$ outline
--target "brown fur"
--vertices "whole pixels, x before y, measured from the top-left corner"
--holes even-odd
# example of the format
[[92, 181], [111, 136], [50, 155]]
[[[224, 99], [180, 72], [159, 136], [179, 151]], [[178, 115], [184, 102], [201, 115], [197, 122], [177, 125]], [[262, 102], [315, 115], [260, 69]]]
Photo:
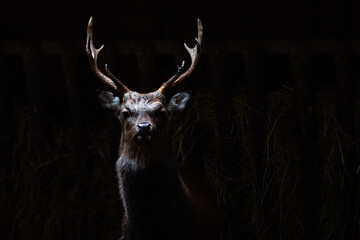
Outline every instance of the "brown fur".
[[[124, 239], [132, 240], [153, 239], [181, 240], [186, 239], [219, 239], [219, 217], [216, 204], [211, 199], [213, 194], [207, 189], [210, 189], [205, 177], [201, 174], [191, 175], [191, 171], [180, 173], [172, 157], [170, 149], [170, 140], [167, 129], [169, 116], [175, 112], [180, 112], [184, 108], [189, 97], [189, 93], [178, 93], [168, 103], [162, 94], [157, 92], [142, 94], [135, 92], [125, 93], [120, 104], [117, 97], [110, 93], [103, 92], [99, 95], [105, 106], [113, 108], [122, 125], [122, 132], [119, 151], [119, 158], [116, 166], [119, 183], [119, 188], [125, 212], [123, 227]], [[138, 124], [145, 124], [149, 126], [148, 131], [142, 132]]]

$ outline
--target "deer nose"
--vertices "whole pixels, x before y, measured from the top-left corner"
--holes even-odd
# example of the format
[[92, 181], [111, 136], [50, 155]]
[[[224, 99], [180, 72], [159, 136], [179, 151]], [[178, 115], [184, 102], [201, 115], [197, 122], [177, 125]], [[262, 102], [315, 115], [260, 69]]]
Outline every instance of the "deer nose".
[[142, 122], [138, 124], [137, 127], [138, 133], [141, 135], [148, 135], [151, 129], [151, 124], [146, 122]]

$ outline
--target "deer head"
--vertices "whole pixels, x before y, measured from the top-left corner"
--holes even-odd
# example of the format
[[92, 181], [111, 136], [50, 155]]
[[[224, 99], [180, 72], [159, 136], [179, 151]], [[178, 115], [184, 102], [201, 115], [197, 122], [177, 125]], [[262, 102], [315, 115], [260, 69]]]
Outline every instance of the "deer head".
[[151, 145], [151, 142], [163, 140], [166, 133], [166, 124], [170, 115], [175, 112], [179, 112], [183, 110], [190, 97], [189, 93], [185, 92], [181, 92], [175, 95], [168, 102], [165, 97], [165, 93], [188, 77], [193, 71], [198, 61], [200, 55], [203, 32], [202, 24], [200, 20], [197, 21], [198, 35], [196, 39], [196, 44], [194, 48], [189, 48], [185, 43], [184, 46], [191, 58], [191, 66], [183, 73], [185, 62], [183, 61], [176, 74], [163, 83], [156, 91], [148, 93], [138, 93], [129, 89], [118, 79], [111, 73], [106, 63], [105, 66], [105, 74], [98, 68], [97, 61], [98, 55], [102, 49], [103, 45], [98, 49], [94, 47], [93, 38], [93, 20], [91, 16], [88, 24], [87, 33], [86, 51], [88, 56], [91, 68], [98, 78], [110, 88], [110, 92], [102, 90], [99, 91], [99, 97], [102, 103], [105, 108], [113, 110], [120, 121], [122, 126], [122, 142], [132, 145], [140, 146]]

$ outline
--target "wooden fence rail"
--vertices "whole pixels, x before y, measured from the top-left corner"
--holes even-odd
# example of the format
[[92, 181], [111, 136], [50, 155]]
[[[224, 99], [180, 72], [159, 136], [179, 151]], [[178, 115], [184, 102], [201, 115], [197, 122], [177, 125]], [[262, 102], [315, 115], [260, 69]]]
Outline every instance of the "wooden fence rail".
[[[292, 45], [297, 45], [300, 43], [306, 45], [312, 54], [335, 54], [341, 52], [356, 54], [360, 54], [360, 40], [356, 39], [307, 39], [303, 40], [256, 40], [258, 46], [263, 54], [289, 54]], [[41, 53], [45, 55], [58, 55], [62, 53], [63, 45], [73, 45], [76, 54], [85, 54], [85, 41], [41, 41], [37, 43], [39, 44]], [[109, 43], [114, 46], [114, 54], [127, 55], [133, 55], [140, 51], [142, 43], [138, 41], [99, 41], [99, 45], [103, 43]], [[242, 54], [246, 50], [253, 47], [254, 40], [234, 40], [220, 42], [225, 53], [238, 54]], [[182, 45], [178, 42], [169, 40], [158, 40], [150, 42], [152, 43], [155, 54], [175, 54]], [[1, 43], [3, 50], [3, 54], [8, 55], [22, 55], [28, 47], [25, 42], [17, 41], [3, 41]], [[204, 41], [202, 52], [206, 54], [210, 52], [216, 46], [220, 44], [219, 42], [208, 42]]]

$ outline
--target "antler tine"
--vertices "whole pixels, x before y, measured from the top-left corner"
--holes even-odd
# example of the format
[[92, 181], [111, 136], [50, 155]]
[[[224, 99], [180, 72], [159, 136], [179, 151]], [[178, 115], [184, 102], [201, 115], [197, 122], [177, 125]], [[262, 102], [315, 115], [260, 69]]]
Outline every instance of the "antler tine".
[[100, 80], [101, 80], [111, 88], [114, 90], [118, 91], [120, 93], [125, 93], [131, 91], [123, 84], [108, 71], [107, 65], [105, 66], [107, 72], [110, 76], [110, 78], [101, 72], [97, 64], [97, 59], [98, 55], [103, 48], [105, 46], [103, 45], [99, 48], [98, 49], [94, 47], [93, 38], [93, 17], [91, 17], [88, 23], [87, 32], [87, 34], [86, 51], [89, 59], [90, 65], [93, 71]]
[[117, 84], [117, 86], [121, 88], [122, 89], [122, 93], [130, 92], [131, 90], [126, 87], [122, 82], [111, 73], [109, 69], [107, 64], [105, 64], [105, 70], [107, 74], [111, 79], [113, 81]]
[[166, 85], [169, 86], [170, 86], [171, 82], [172, 83], [177, 79], [178, 79], [184, 67], [185, 63], [185, 62], [184, 60], [180, 66], [179, 65], [176, 73], [176, 74], [167, 81], [168, 82], [170, 83], [168, 84]]
[[180, 76], [180, 71], [181, 71], [184, 65], [184, 60], [182, 64], [182, 65], [178, 70], [176, 74], [164, 83], [161, 86], [157, 91], [157, 92], [164, 93], [182, 81], [190, 75], [195, 68], [196, 65], [200, 56], [201, 51], [201, 47], [203, 36], [203, 27], [200, 19], [197, 19], [198, 36], [195, 38], [196, 42], [196, 44], [194, 48], [189, 48], [184, 42], [184, 46], [191, 58], [191, 64], [188, 70], [182, 74]]

